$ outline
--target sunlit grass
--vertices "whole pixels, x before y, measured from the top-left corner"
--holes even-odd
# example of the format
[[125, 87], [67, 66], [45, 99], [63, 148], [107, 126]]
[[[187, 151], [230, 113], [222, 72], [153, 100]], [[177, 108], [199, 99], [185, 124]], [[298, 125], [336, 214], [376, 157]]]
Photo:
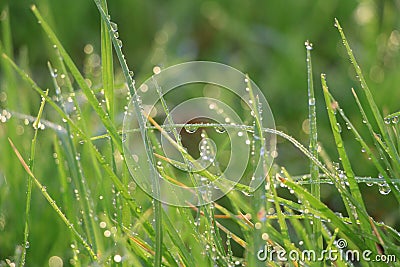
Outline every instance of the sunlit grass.
[[[19, 179], [27, 190], [26, 199], [19, 199], [17, 204], [24, 208], [18, 217], [24, 227], [12, 233], [16, 252], [0, 260], [0, 264], [36, 265], [45, 262], [31, 252], [39, 242], [32, 232], [52, 227], [52, 221], [38, 220], [31, 206], [41, 204], [38, 191], [32, 190], [32, 181], [48, 203], [43, 209], [50, 210], [63, 222], [62, 238], [50, 237], [59, 245], [50, 252], [64, 262], [80, 266], [106, 266], [118, 263], [129, 266], [266, 266], [265, 262], [259, 259], [259, 251], [267, 246], [277, 251], [282, 250], [300, 253], [305, 250], [319, 251], [337, 248], [336, 240], [343, 237], [348, 243], [347, 249], [362, 251], [370, 250], [373, 257], [379, 254], [399, 256], [400, 235], [397, 230], [372, 218], [364, 202], [361, 184], [375, 183], [383, 195], [392, 194], [400, 204], [399, 177], [400, 177], [398, 112], [384, 118], [376, 104], [340, 25], [336, 24], [367, 101], [362, 103], [353, 89], [355, 101], [360, 110], [360, 116], [367, 126], [371, 136], [363, 137], [347, 117], [328, 89], [329, 75], [321, 75], [322, 88], [328, 116], [340, 163], [323, 162], [318, 143], [325, 140], [317, 140], [316, 101], [323, 101], [315, 98], [310, 43], [306, 43], [308, 83], [308, 100], [310, 128], [309, 150], [294, 138], [281, 131], [263, 128], [259, 112], [255, 112], [251, 126], [205, 123], [190, 125], [203, 130], [202, 134], [208, 137], [208, 130], [235, 127], [247, 132], [254, 142], [254, 154], [260, 156], [265, 167], [269, 159], [259, 152], [265, 147], [265, 135], [271, 133], [284, 138], [301, 151], [310, 163], [310, 172], [303, 176], [291, 176], [283, 165], [263, 170], [264, 183], [254, 192], [240, 183], [221, 200], [197, 207], [181, 207], [167, 206], [145, 194], [130, 177], [123, 147], [124, 137], [117, 116], [123, 114], [123, 108], [133, 99], [135, 111], [139, 118], [139, 128], [134, 130], [143, 135], [145, 151], [150, 163], [156, 165], [163, 178], [180, 185], [179, 173], [172, 166], [177, 163], [163, 154], [158, 137], [163, 134], [182, 155], [185, 165], [195, 164], [195, 159], [184, 147], [175, 128], [167, 129], [143, 111], [136, 93], [135, 80], [123, 54], [122, 37], [118, 35], [117, 24], [110, 20], [106, 1], [95, 1], [101, 17], [101, 78], [96, 85], [89, 84], [36, 5], [31, 8], [54, 49], [54, 61], [47, 63], [53, 88], [45, 91], [12, 56], [12, 45], [8, 37], [10, 30], [5, 22], [6, 36], [1, 45], [3, 74], [6, 83], [12, 85], [7, 90], [9, 101], [17, 101], [15, 81], [24, 85], [23, 90], [30, 90], [38, 94], [40, 105], [38, 115], [34, 117], [14, 111], [1, 111], [2, 132], [10, 131], [7, 135], [0, 135], [6, 142], [2, 140], [2, 150], [7, 151], [11, 159], [0, 167], [12, 170], [22, 168], [16, 175], [26, 177], [26, 181]], [[349, 129], [379, 172], [379, 177], [357, 177], [347, 151], [342, 128]], [[321, 186], [325, 182], [335, 189], [345, 208], [343, 215], [332, 209], [321, 198]], [[122, 106], [117, 100], [112, 53], [115, 53], [127, 88]], [[32, 118], [34, 131], [21, 134], [14, 133], [15, 121], [20, 119]], [[211, 182], [219, 178], [209, 170], [199, 172], [189, 172], [192, 182], [199, 176]], [[330, 260], [319, 262], [306, 259], [288, 261], [293, 266], [331, 264]], [[155, 196], [160, 195], [157, 173], [150, 173]], [[258, 97], [247, 83], [254, 110], [258, 111]], [[169, 119], [169, 103], [160, 95], [163, 113]], [[344, 266], [350, 262], [339, 257], [333, 264]], [[53, 160], [41, 161], [47, 152], [53, 154]], [[280, 266], [279, 257], [267, 263], [272, 266]], [[46, 152], [40, 151], [38, 143], [47, 144]], [[139, 167], [132, 175], [143, 176], [143, 171]], [[101, 126], [101, 133], [96, 132], [93, 121]], [[47, 126], [43, 138], [39, 125]], [[346, 122], [345, 128], [340, 125], [339, 116]], [[230, 180], [220, 179], [221, 187]], [[0, 189], [11, 187], [6, 183], [2, 183]], [[361, 266], [368, 266], [370, 262], [360, 261]], [[170, 122], [173, 126], [181, 128], [185, 126]], [[371, 110], [372, 116], [366, 115], [365, 109]], [[78, 94], [84, 98], [83, 102], [76, 98]], [[172, 130], [175, 141], [167, 132]], [[200, 199], [204, 196], [197, 192]]]

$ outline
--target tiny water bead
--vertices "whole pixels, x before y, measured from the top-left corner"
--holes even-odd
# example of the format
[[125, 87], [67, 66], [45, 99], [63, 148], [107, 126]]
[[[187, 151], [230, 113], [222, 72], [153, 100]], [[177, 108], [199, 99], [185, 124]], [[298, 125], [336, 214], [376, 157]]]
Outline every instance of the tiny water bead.
[[222, 126], [216, 126], [215, 129], [216, 132], [219, 133], [225, 133], [226, 131], [226, 129]]
[[[0, 121], [3, 123], [7, 122], [12, 116], [12, 114], [6, 110], [2, 110], [2, 112], [0, 114]], [[28, 122], [29, 124], [29, 121]]]
[[111, 30], [114, 32], [118, 31], [118, 25], [114, 22], [112, 22], [110, 21]]

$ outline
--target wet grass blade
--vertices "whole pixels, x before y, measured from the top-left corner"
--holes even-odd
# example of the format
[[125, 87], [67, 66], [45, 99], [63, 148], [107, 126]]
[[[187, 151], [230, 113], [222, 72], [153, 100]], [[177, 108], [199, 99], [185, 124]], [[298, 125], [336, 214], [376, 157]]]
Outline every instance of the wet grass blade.
[[[122, 41], [114, 36], [117, 33], [116, 24], [112, 24], [107, 13], [103, 9], [99, 0], [94, 0], [95, 3], [100, 13], [102, 20], [105, 24], [109, 32], [114, 34], [111, 38], [114, 48], [130, 92], [134, 98], [133, 100], [135, 111], [138, 117], [138, 120], [148, 159], [151, 165], [155, 167], [155, 161], [152, 148], [148, 136], [147, 137], [146, 121], [142, 113], [142, 111], [134, 83], [131, 73], [128, 67], [121, 49], [122, 45]], [[162, 258], [162, 240], [163, 236], [162, 225], [162, 211], [161, 202], [159, 201], [160, 189], [158, 179], [158, 175], [154, 172], [154, 168], [151, 168], [152, 191], [155, 196], [154, 201], [155, 223], [154, 227], [155, 229], [155, 247], [154, 266], [161, 266]], [[120, 142], [120, 138], [114, 138], [116, 142]], [[118, 135], [115, 130], [114, 134]], [[121, 148], [120, 152], [123, 153]]]
[[105, 127], [109, 132], [111, 137], [115, 142], [117, 149], [123, 154], [122, 144], [122, 140], [118, 134], [116, 129], [109, 116], [101, 107], [94, 93], [90, 88], [76, 66], [71, 58], [58, 39], [56, 35], [49, 26], [44, 19], [34, 4], [31, 8], [32, 11], [38, 20], [41, 26], [48, 36], [50, 40], [55, 46], [59, 50], [60, 54], [63, 58], [65, 63], [71, 72], [75, 80], [85, 95], [89, 103], [101, 120]]
[[[352, 220], [355, 225], [358, 218], [360, 221], [360, 226], [361, 230], [365, 233], [371, 233], [371, 228], [369, 223], [361, 213], [366, 212], [366, 210], [362, 196], [357, 182], [349, 159], [347, 155], [341, 135], [341, 128], [336, 119], [335, 112], [334, 107], [330, 98], [328, 88], [326, 81], [326, 77], [323, 73], [321, 76], [321, 81], [324, 95], [329, 118], [330, 123], [340, 160], [341, 160], [347, 182], [348, 182], [351, 195], [353, 196], [356, 203], [352, 203], [348, 202], [349, 206], [347, 207], [349, 216]], [[358, 204], [362, 210], [359, 210], [355, 208], [354, 204]], [[372, 247], [373, 247], [373, 243], [366, 239], [366, 242]], [[347, 202], [347, 198], [343, 198], [344, 202]]]
[[[351, 62], [355, 70], [358, 79], [365, 94], [370, 107], [372, 111], [373, 115], [382, 135], [383, 139], [388, 145], [389, 151], [389, 155], [398, 162], [400, 162], [400, 157], [396, 150], [394, 145], [389, 136], [389, 134], [384, 122], [383, 118], [378, 107], [375, 102], [372, 94], [366, 82], [360, 67], [358, 64], [345, 36], [344, 32], [337, 19], [335, 19], [335, 26], [337, 27]], [[398, 173], [400, 173], [400, 164], [395, 164]]]
[[[309, 148], [311, 154], [316, 158], [318, 158], [318, 136], [316, 116], [316, 103], [314, 91], [313, 74], [311, 56], [312, 44], [308, 41], [305, 42], [307, 56], [306, 59], [307, 63], [308, 89], [308, 109], [309, 129], [310, 133], [309, 142]], [[319, 171], [318, 167], [314, 162], [310, 160], [310, 171], [311, 179], [313, 182], [311, 185], [311, 193], [315, 198], [320, 199], [320, 186]], [[321, 233], [321, 221], [317, 218], [313, 218], [313, 227], [312, 235], [315, 239], [316, 249], [319, 253], [323, 248], [323, 239]]]
[[46, 189], [46, 187], [41, 184], [34, 175], [31, 171], [18, 150], [17, 149], [11, 140], [10, 138], [9, 140], [10, 144], [21, 164], [27, 173], [33, 180], [37, 187], [41, 190], [42, 194], [59, 216], [66, 225], [88, 252], [91, 257], [93, 260], [97, 260], [97, 256], [90, 246], [80, 234], [76, 229], [74, 226], [67, 218], [49, 194]]
[[[32, 178], [28, 175], [27, 184], [28, 182], [27, 191], [26, 205], [25, 214], [25, 219], [24, 238], [21, 255], [21, 259], [18, 266], [24, 266], [25, 264], [26, 252], [26, 248], [29, 247], [29, 229], [30, 231], [29, 221], [31, 201], [32, 187]], [[40, 119], [41, 119], [45, 103], [46, 103], [44, 99], [42, 99], [40, 107], [38, 113], [37, 117], [33, 124], [34, 132], [34, 136], [31, 142], [31, 146], [30, 155], [28, 163], [29, 170], [34, 170], [34, 164], [36, 148], [36, 144], [38, 135], [38, 131], [40, 126]], [[48, 95], [48, 89], [45, 94]]]

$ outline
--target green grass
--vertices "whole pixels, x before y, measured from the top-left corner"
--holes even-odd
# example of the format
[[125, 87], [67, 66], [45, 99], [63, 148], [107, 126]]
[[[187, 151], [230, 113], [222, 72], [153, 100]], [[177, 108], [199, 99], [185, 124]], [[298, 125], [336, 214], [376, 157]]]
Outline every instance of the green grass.
[[[96, 74], [96, 66], [89, 63], [80, 70], [38, 7], [30, 7], [52, 48], [48, 69], [51, 82], [50, 90], [36, 82], [29, 67], [14, 58], [8, 10], [2, 15], [1, 60], [1, 75], [7, 95], [7, 107], [19, 107], [16, 103], [23, 102], [20, 109], [3, 109], [0, 114], [2, 123], [0, 129], [1, 153], [7, 156], [0, 166], [8, 180], [0, 180], [0, 226], [8, 231], [0, 231], [0, 265], [39, 266], [62, 260], [64, 265], [87, 266], [282, 266], [278, 258], [265, 262], [258, 260], [258, 252], [266, 246], [276, 250], [285, 250], [300, 254], [306, 250], [320, 251], [337, 248], [336, 240], [345, 239], [350, 250], [371, 251], [370, 259], [380, 255], [392, 255], [399, 259], [400, 236], [394, 224], [382, 222], [374, 217], [365, 200], [367, 193], [366, 184], [375, 184], [383, 195], [393, 196], [395, 213], [399, 215], [400, 193], [400, 139], [397, 112], [384, 116], [376, 103], [340, 25], [336, 19], [335, 24], [359, 82], [353, 93], [360, 113], [356, 118], [366, 122], [360, 125], [351, 121], [328, 88], [329, 75], [321, 74], [322, 93], [336, 150], [328, 155], [333, 159], [338, 155], [339, 162], [334, 163], [323, 153], [322, 146], [327, 141], [320, 138], [321, 127], [317, 128], [317, 104], [320, 100], [314, 86], [310, 43], [306, 43], [309, 133], [308, 148], [285, 132], [263, 128], [258, 95], [254, 94], [247, 75], [248, 92], [254, 112], [246, 125], [200, 123], [190, 126], [206, 137], [213, 138], [221, 151], [229, 151], [229, 146], [221, 136], [221, 127], [239, 129], [246, 132], [255, 146], [251, 149], [254, 153], [244, 176], [249, 174], [257, 167], [252, 162], [261, 159], [263, 183], [254, 193], [245, 185], [239, 184], [222, 199], [201, 206], [179, 207], [163, 205], [160, 201], [149, 196], [136, 185], [129, 172], [126, 151], [120, 117], [131, 99], [140, 125], [135, 131], [142, 136], [144, 144], [144, 156], [155, 168], [150, 170], [150, 179], [154, 196], [161, 196], [156, 169], [163, 178], [179, 185], [182, 173], [172, 166], [180, 164], [190, 170], [188, 174], [192, 183], [216, 181], [226, 161], [226, 155], [217, 158], [210, 168], [199, 172], [192, 171], [190, 166], [198, 167], [190, 149], [185, 149], [177, 129], [185, 126], [171, 121], [173, 139], [160, 122], [169, 115], [174, 99], [163, 98], [159, 91], [162, 112], [153, 119], [143, 112], [141, 103], [136, 96], [135, 80], [123, 52], [122, 40], [115, 23], [111, 21], [106, 1], [94, 0], [100, 15], [101, 74]], [[285, 166], [273, 165], [272, 169], [267, 168], [270, 158], [262, 152], [268, 134], [274, 134], [294, 145], [309, 163], [309, 174], [293, 177]], [[379, 175], [372, 174], [367, 177], [356, 177], [355, 165], [363, 163], [350, 157], [345, 137], [350, 135], [357, 141]], [[290, 266], [323, 266], [327, 265], [348, 266], [346, 259], [339, 258], [335, 261], [288, 260]], [[184, 162], [178, 164], [164, 154], [159, 140], [162, 135], [180, 152]], [[334, 192], [334, 200], [343, 204], [343, 209], [335, 210], [322, 195], [326, 188]], [[138, 166], [133, 172], [134, 176], [143, 178], [146, 172]], [[197, 193], [202, 203], [211, 191]], [[24, 193], [22, 198], [12, 196], [17, 187]], [[18, 98], [17, 91], [32, 97], [27, 100]], [[219, 186], [229, 186], [229, 180], [221, 179]], [[355, 265], [372, 266], [370, 262], [362, 261]], [[400, 265], [398, 260], [389, 264], [396, 266]], [[33, 126], [24, 128], [21, 123]], [[374, 262], [377, 266], [387, 264]]]

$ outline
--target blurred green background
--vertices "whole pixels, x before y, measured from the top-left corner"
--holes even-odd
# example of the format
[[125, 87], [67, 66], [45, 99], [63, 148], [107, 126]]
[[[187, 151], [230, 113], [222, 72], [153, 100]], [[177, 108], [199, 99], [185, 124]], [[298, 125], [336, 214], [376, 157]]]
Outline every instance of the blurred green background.
[[[215, 1], [185, 0], [161, 1], [113, 0], [108, 3], [112, 20], [118, 24], [119, 34], [124, 44], [123, 49], [130, 68], [134, 71], [137, 84], [147, 79], [156, 65], [162, 68], [190, 60], [208, 60], [228, 64], [250, 75], [264, 93], [274, 114], [277, 128], [286, 132], [307, 145], [308, 136], [302, 124], [307, 118], [307, 79], [304, 42], [309, 39], [314, 45], [313, 61], [319, 128], [319, 139], [333, 161], [338, 161], [327, 118], [319, 80], [320, 72], [326, 73], [331, 91], [354, 123], [366, 132], [350, 90], [352, 87], [361, 92], [334, 24], [334, 18], [338, 18], [360, 63], [378, 105], [387, 114], [399, 110], [400, 86], [399, 52], [400, 46], [400, 0], [354, 1], [324, 0], [316, 1], [247, 1], [227, 0]], [[94, 3], [88, 0], [51, 1], [43, 0], [34, 2], [48, 20], [77, 65], [83, 70], [89, 58], [83, 50], [87, 44], [93, 45], [95, 55], [100, 53], [100, 18]], [[0, 123], [0, 136], [2, 140], [0, 150], [0, 259], [14, 253], [15, 246], [22, 238], [25, 191], [26, 186], [24, 173], [5, 147], [7, 136], [12, 136], [15, 129], [7, 130]], [[19, 0], [3, 0], [0, 4], [0, 11], [8, 6], [9, 10], [15, 58], [23, 66], [28, 66], [32, 76], [44, 88], [53, 88], [46, 64], [54, 55], [54, 51], [30, 10], [31, 1]], [[391, 196], [380, 197], [377, 188], [363, 187], [368, 207], [377, 220], [383, 220], [394, 226], [396, 219]], [[284, 140], [279, 139], [277, 163], [285, 166], [292, 174], [302, 174], [308, 172], [308, 162], [304, 156]], [[40, 99], [31, 91], [25, 89], [18, 93], [20, 100], [0, 99], [0, 107], [32, 115], [36, 114]], [[374, 176], [378, 174], [361, 152], [353, 137], [345, 131], [344, 136], [348, 143], [348, 152], [353, 160], [356, 173], [361, 176]], [[33, 207], [32, 220], [56, 220], [55, 229], [48, 229], [49, 233], [55, 233], [60, 226], [52, 211], [43, 200], [42, 207]], [[52, 155], [52, 134], [43, 133], [43, 137], [39, 142], [43, 147], [40, 153]], [[329, 205], [335, 207], [335, 194], [327, 187], [322, 193]], [[54, 177], [57, 172], [54, 166], [39, 171], [43, 177]], [[38, 166], [45, 166], [50, 157], [38, 158]], [[30, 139], [29, 130], [25, 130], [28, 136], [21, 146], [29, 146]], [[7, 84], [1, 81], [0, 93], [7, 92]], [[50, 180], [47, 185], [56, 187], [58, 182]], [[51, 109], [46, 109], [47, 119], [51, 118]], [[18, 231], [20, 240], [10, 231]], [[43, 197], [34, 193], [34, 199]], [[15, 126], [24, 124], [16, 121]], [[5, 75], [2, 69], [0, 79]], [[382, 208], [381, 202], [388, 203]]]

